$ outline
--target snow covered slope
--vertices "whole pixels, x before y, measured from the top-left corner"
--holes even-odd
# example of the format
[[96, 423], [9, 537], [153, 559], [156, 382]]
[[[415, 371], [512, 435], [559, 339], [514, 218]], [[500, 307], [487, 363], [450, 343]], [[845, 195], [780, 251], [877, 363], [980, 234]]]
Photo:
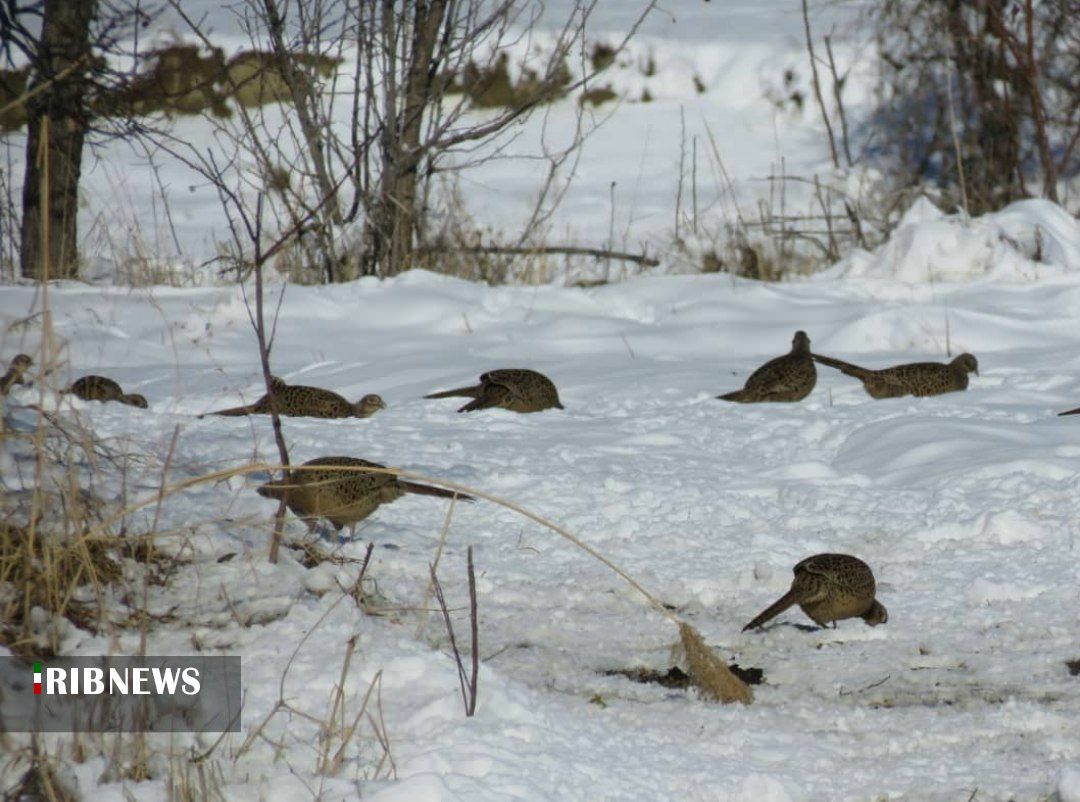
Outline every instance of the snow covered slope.
[[[1080, 751], [1080, 681], [1065, 664], [1080, 657], [1080, 420], [1054, 414], [1080, 404], [1080, 277], [1068, 263], [1029, 279], [918, 284], [874, 277], [764, 285], [720, 276], [646, 278], [599, 288], [489, 288], [420, 272], [332, 287], [285, 287], [273, 353], [274, 369], [289, 380], [330, 387], [350, 398], [379, 391], [390, 408], [365, 421], [286, 420], [294, 461], [330, 454], [356, 455], [460, 482], [514, 501], [567, 527], [613, 559], [700, 629], [721, 656], [766, 673], [752, 706], [717, 707], [688, 694], [603, 674], [613, 668], [668, 668], [675, 631], [608, 570], [534, 523], [490, 503], [456, 506], [440, 568], [460, 632], [465, 632], [464, 548], [476, 547], [483, 663], [478, 714], [467, 721], [437, 615], [419, 630], [416, 617], [448, 504], [412, 496], [383, 508], [360, 526], [357, 541], [325, 544], [355, 559], [370, 539], [385, 618], [364, 616], [344, 594], [357, 565], [303, 567], [292, 550], [276, 568], [264, 562], [272, 504], [251, 489], [265, 474], [197, 487], [166, 500], [159, 524], [163, 546], [190, 561], [150, 602], [168, 619], [151, 633], [152, 652], [198, 649], [243, 654], [248, 731], [272, 710], [291, 654], [285, 696], [300, 709], [324, 720], [350, 638], [356, 638], [345, 700], [352, 715], [379, 670], [383, 727], [391, 742], [392, 772], [368, 727], [350, 743], [334, 778], [316, 773], [318, 724], [280, 711], [264, 733], [284, 745], [281, 759], [263, 739], [234, 761], [240, 741], [227, 741], [216, 755], [229, 799], [259, 799], [352, 798], [357, 791], [379, 800], [816, 800], [911, 799], [1034, 800], [1075, 793]], [[195, 415], [260, 394], [253, 336], [241, 288], [118, 290], [68, 284], [50, 292], [57, 330], [73, 372], [103, 372], [150, 399], [150, 409], [70, 402], [111, 448], [145, 454], [127, 476], [129, 495], [153, 497], [174, 429], [179, 431], [170, 480], [275, 456], [268, 419], [197, 419]], [[795, 329], [808, 331], [814, 350], [875, 367], [972, 351], [983, 368], [966, 393], [873, 402], [857, 382], [821, 366], [815, 392], [798, 405], [734, 405], [715, 400], [767, 358], [785, 352]], [[764, 632], [739, 632], [744, 623], [787, 588], [795, 561], [821, 550], [854, 553], [872, 565], [891, 620], [872, 630], [856, 620], [811, 633], [790, 625], [809, 622], [795, 609]], [[423, 401], [423, 393], [469, 382], [487, 368], [529, 366], [555, 379], [567, 410], [522, 416], [500, 411], [458, 415], [453, 400]], [[35, 309], [32, 288], [0, 287], [3, 357], [36, 346], [37, 329], [10, 325]], [[136, 632], [97, 637], [71, 630], [64, 647], [75, 654], [135, 648]], [[83, 791], [98, 799], [122, 799], [120, 782], [92, 790], [103, 768], [93, 762], [77, 767]], [[17, 426], [31, 426], [37, 389], [18, 391], [8, 409]], [[22, 452], [9, 447], [8, 487], [33, 474]], [[141, 799], [161, 799], [164, 767], [152, 782], [125, 787]], [[102, 493], [119, 493], [115, 472], [97, 471]], [[1066, 255], [1080, 243], [1074, 229], [1060, 240]], [[132, 515], [132, 532], [148, 524], [150, 512]]]

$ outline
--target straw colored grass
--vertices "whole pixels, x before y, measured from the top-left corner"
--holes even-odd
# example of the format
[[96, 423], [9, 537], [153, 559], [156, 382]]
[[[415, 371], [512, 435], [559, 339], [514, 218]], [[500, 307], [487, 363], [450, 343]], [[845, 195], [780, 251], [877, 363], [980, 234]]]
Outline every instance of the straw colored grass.
[[[358, 466], [340, 466], [340, 472], [383, 473], [395, 475], [408, 480], [424, 482], [491, 502], [510, 510], [554, 532], [606, 566], [647, 600], [651, 607], [678, 627], [681, 649], [687, 660], [691, 680], [704, 698], [725, 703], [737, 701], [747, 704], [754, 698], [750, 687], [732, 673], [726, 664], [708, 647], [695, 627], [679, 618], [667, 608], [633, 576], [584, 540], [550, 520], [512, 501], [470, 486], [431, 476], [393, 468], [373, 468]], [[137, 509], [158, 503], [161, 499], [208, 482], [217, 482], [233, 476], [284, 470], [284, 466], [265, 463], [257, 463], [212, 472], [163, 487], [160, 492], [135, 502], [113, 514], [116, 519]], [[290, 465], [289, 471], [321, 470], [322, 466]], [[99, 526], [103, 529], [114, 522], [107, 517]]]

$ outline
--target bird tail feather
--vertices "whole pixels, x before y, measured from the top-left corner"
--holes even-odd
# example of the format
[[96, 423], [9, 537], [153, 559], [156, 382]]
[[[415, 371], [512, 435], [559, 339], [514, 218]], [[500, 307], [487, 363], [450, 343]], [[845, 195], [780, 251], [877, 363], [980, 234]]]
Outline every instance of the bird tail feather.
[[452, 397], [466, 397], [475, 398], [478, 394], [480, 390], [480, 386], [468, 386], [445, 391], [441, 391], [423, 396], [427, 399], [436, 399]]
[[496, 405], [492, 399], [483, 397], [479, 397], [467, 403], [456, 411], [460, 412], [470, 412], [490, 408]]
[[279, 499], [283, 497], [289, 484], [287, 480], [269, 481], [268, 482], [256, 488], [256, 492], [260, 495], [268, 498]]
[[473, 502], [475, 498], [466, 494], [456, 491], [407, 481], [398, 479], [398, 485], [407, 492], [422, 495], [433, 496], [443, 498], [453, 498], [455, 495], [459, 500]]
[[744, 388], [739, 390], [733, 391], [716, 397], [719, 399], [728, 401], [739, 402], [745, 401], [746, 396], [746, 392]]
[[249, 405], [245, 405], [202, 414], [197, 417], [201, 418], [207, 415], [224, 416], [243, 416], [252, 414], [252, 407]]
[[820, 363], [837, 369], [847, 375], [860, 378], [870, 375], [875, 371], [834, 358], [817, 354], [813, 354], [813, 359]]
[[797, 595], [794, 590], [789, 590], [783, 596], [760, 613], [745, 626], [742, 631], [746, 631], [753, 628], [759, 627], [797, 603]]

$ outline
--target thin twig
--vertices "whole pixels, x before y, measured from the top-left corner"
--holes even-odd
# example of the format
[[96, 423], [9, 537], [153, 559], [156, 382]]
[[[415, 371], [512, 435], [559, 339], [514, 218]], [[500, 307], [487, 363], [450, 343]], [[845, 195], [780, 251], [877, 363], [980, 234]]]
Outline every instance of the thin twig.
[[964, 217], [968, 216], [970, 210], [963, 164], [963, 157], [955, 111], [955, 106], [952, 87], [952, 60], [946, 57], [946, 85], [950, 127], [953, 141], [962, 201], [962, 209]]
[[815, 94], [827, 132], [832, 160], [835, 167], [839, 169], [840, 165], [836, 148], [835, 139], [821, 90], [820, 83], [813, 46], [812, 37], [809, 19], [808, 4], [807, 0], [802, 0], [802, 12], [806, 41], [812, 73], [812, 81]]
[[[435, 572], [439, 567], [457, 500], [456, 496], [452, 498], [442, 525], [431, 566]], [[434, 582], [429, 580], [420, 605], [420, 612], [416, 633], [419, 636], [425, 626], [427, 617], [425, 612], [428, 608], [431, 596], [434, 591]]]
[[886, 675], [881, 679], [858, 689], [852, 690], [841, 689], [838, 694], [841, 696], [845, 696], [860, 693], [881, 686], [891, 678], [891, 675]]
[[453, 247], [437, 246], [423, 246], [417, 249], [418, 254], [451, 252], [460, 253], [484, 253], [514, 255], [545, 255], [550, 254], [591, 256], [597, 259], [614, 259], [632, 262], [646, 266], [653, 267], [660, 265], [660, 260], [648, 256], [604, 249], [572, 246], [549, 246], [541, 245], [529, 247], [523, 247], [491, 245], [490, 246]]
[[825, 34], [824, 39], [832, 81], [834, 99], [836, 104], [841, 125], [841, 139], [846, 161], [849, 167], [853, 166], [853, 161], [850, 149], [848, 125], [842, 97], [842, 91], [845, 80], [839, 77], [837, 70], [830, 36]]
[[476, 583], [473, 556], [473, 549], [471, 545], [467, 548], [467, 568], [470, 604], [471, 644], [471, 671], [469, 681], [469, 694], [466, 709], [466, 716], [471, 717], [475, 712], [478, 694], [479, 654], [479, 638], [478, 609]]
[[449, 640], [450, 647], [457, 669], [460, 689], [467, 717], [471, 716], [470, 707], [470, 699], [466, 679], [466, 674], [463, 662], [456, 639], [445, 596], [433, 564], [429, 564], [430, 582], [443, 617]]

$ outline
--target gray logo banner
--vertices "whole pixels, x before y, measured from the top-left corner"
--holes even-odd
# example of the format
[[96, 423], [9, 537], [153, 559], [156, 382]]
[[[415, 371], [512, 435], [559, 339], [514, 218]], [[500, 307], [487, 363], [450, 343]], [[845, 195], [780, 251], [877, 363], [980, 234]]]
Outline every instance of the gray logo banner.
[[241, 728], [241, 660], [239, 656], [175, 656], [47, 658], [34, 659], [0, 657], [0, 732], [239, 732]]

